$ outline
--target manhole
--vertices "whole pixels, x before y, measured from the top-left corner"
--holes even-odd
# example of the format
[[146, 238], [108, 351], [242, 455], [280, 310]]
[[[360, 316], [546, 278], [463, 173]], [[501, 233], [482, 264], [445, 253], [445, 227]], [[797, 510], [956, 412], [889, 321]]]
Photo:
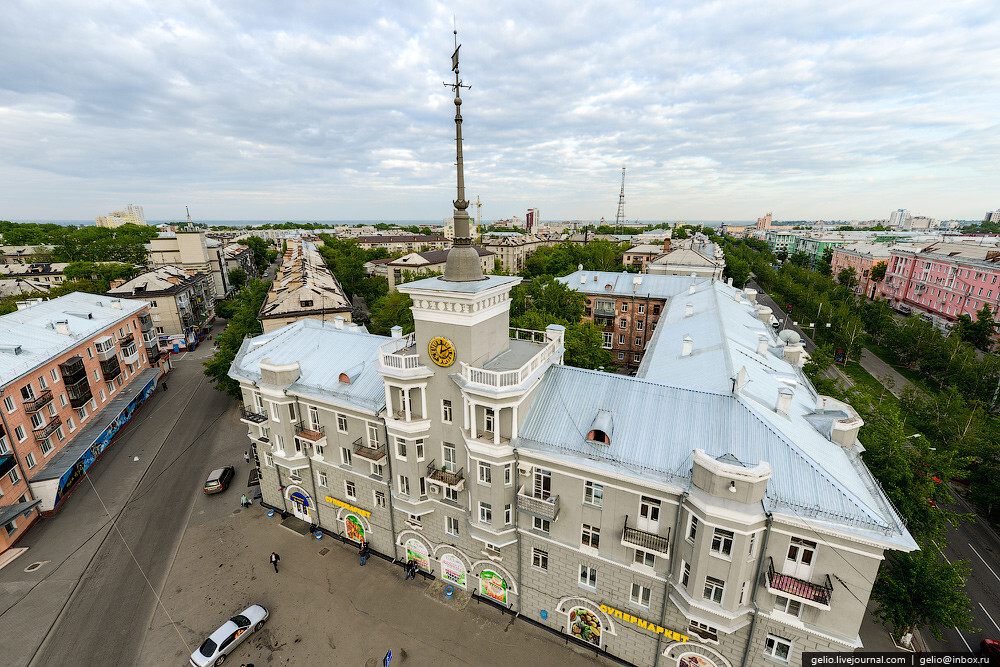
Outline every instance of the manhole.
[[236, 509], [232, 511], [234, 515], [239, 513], [243, 510], [239, 509]]
[[42, 561], [36, 562], [31, 564], [24, 569], [24, 572], [32, 572], [40, 568], [49, 561]]
[[318, 551], [319, 555], [324, 556], [328, 554], [330, 550], [329, 548], [324, 548]]

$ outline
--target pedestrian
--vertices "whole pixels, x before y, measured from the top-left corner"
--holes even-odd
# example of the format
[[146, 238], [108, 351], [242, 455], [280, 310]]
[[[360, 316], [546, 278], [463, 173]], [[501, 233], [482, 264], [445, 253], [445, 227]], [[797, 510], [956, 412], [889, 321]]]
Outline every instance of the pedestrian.
[[245, 508], [249, 506], [249, 502], [247, 498], [246, 494], [242, 494], [240, 502], [241, 502], [241, 507]]
[[359, 546], [360, 564], [362, 566], [364, 566], [369, 553], [368, 543], [362, 538]]
[[276, 573], [278, 572], [278, 563], [280, 559], [279, 555], [273, 551], [270, 557], [270, 561], [273, 566]]
[[247, 464], [249, 464], [250, 460], [249, 450], [245, 450], [245, 452], [244, 457]]
[[415, 560], [411, 559], [407, 562], [406, 569], [406, 576], [404, 580], [413, 577], [415, 580], [416, 567]]
[[162, 385], [163, 391], [166, 392], [168, 388], [166, 382], [163, 382]]

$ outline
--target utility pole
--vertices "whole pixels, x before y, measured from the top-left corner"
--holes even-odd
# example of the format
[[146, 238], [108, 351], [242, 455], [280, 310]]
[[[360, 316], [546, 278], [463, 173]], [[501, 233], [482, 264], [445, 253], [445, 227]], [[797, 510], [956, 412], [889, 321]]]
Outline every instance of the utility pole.
[[621, 187], [617, 213], [616, 217], [615, 232], [618, 233], [618, 227], [625, 222], [624, 214], [625, 206], [625, 193], [624, 189], [625, 185], [625, 175], [626, 167], [623, 165], [622, 170]]

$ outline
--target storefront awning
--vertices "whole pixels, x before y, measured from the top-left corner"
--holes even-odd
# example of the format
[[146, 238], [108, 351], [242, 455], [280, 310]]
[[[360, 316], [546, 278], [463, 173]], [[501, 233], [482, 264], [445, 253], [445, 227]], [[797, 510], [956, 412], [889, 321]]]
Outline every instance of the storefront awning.
[[35, 500], [22, 502], [11, 505], [0, 507], [0, 527], [21, 515], [27, 513], [42, 501], [37, 499]]

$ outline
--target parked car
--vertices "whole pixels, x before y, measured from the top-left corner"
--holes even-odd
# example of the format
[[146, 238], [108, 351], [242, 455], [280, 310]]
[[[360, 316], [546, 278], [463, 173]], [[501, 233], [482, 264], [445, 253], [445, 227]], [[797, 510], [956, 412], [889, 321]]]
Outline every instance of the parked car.
[[233, 466], [225, 466], [225, 467], [213, 470], [208, 477], [206, 481], [203, 489], [206, 494], [213, 494], [222, 492], [226, 490], [235, 474], [235, 470]]
[[189, 664], [194, 667], [207, 667], [211, 665], [222, 665], [230, 653], [240, 644], [249, 637], [251, 633], [260, 630], [269, 615], [268, 611], [260, 605], [254, 604], [230, 619], [209, 636], [199, 648], [192, 654]]
[[912, 310], [909, 306], [904, 305], [900, 305], [895, 309], [900, 313], [906, 315], [911, 314]]

